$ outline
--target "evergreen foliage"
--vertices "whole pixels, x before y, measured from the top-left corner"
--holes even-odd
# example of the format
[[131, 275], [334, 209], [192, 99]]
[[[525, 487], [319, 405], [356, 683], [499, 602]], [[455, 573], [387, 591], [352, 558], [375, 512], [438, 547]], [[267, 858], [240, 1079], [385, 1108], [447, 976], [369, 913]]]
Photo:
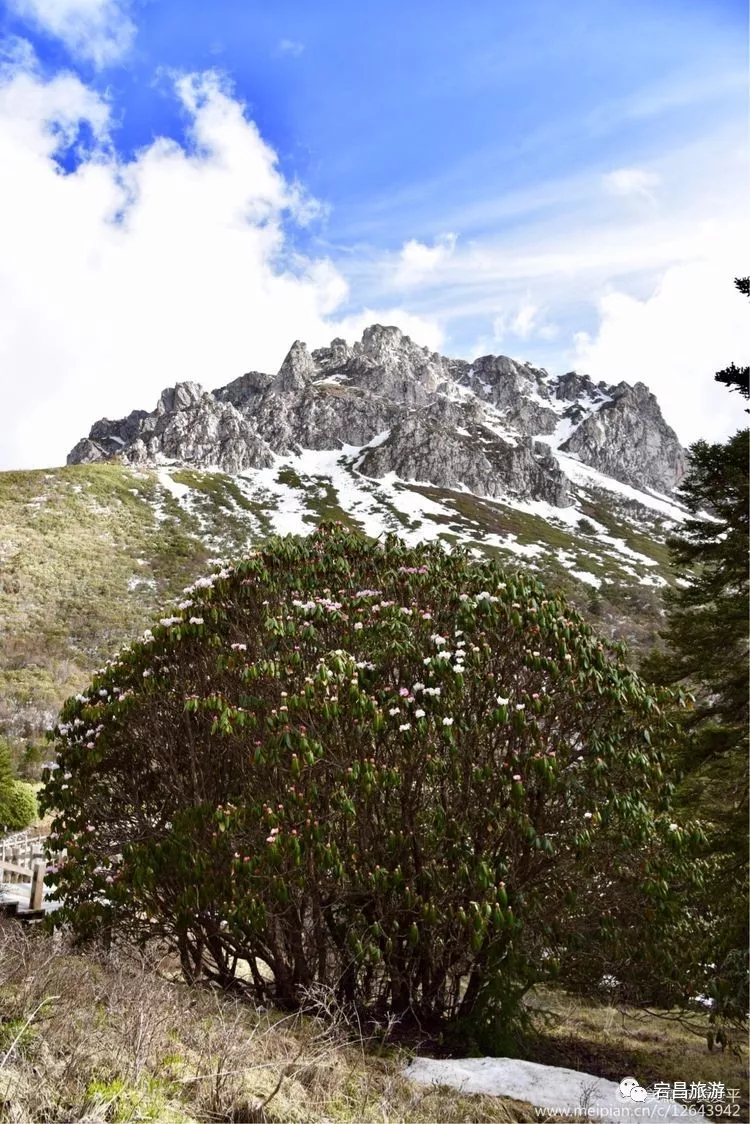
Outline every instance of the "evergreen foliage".
[[[643, 666], [648, 677], [662, 684], [678, 684], [694, 693], [695, 707], [685, 720], [686, 734], [677, 761], [683, 776], [677, 795], [679, 804], [699, 814], [709, 826], [707, 850], [713, 857], [714, 871], [704, 912], [704, 961], [716, 967], [705, 989], [716, 999], [716, 1009], [731, 1019], [744, 1019], [748, 1009], [748, 739], [750, 683], [748, 625], [750, 613], [749, 556], [750, 443], [748, 429], [741, 430], [724, 443], [697, 442], [690, 448], [689, 469], [678, 491], [691, 516], [668, 543], [679, 584], [666, 592], [667, 626], [662, 635], [667, 651], [652, 653]], [[747, 367], [743, 379], [735, 379], [737, 389], [747, 398]], [[736, 281], [739, 291], [750, 296], [748, 278]], [[715, 377], [726, 384], [726, 371]]]
[[4, 740], [0, 739], [0, 835], [4, 830], [9, 832], [21, 830], [27, 827], [37, 816], [37, 801], [32, 789], [16, 779], [12, 751]]
[[[750, 398], [750, 366], [745, 365], [738, 367], [733, 363], [728, 367], [716, 373], [714, 380], [723, 384], [733, 391], [737, 391], [740, 395], [746, 399]], [[735, 279], [735, 286], [739, 292], [746, 296], [750, 296], [750, 278]]]
[[54, 733], [58, 765], [47, 777], [42, 806], [55, 810], [51, 848], [68, 850], [55, 875], [59, 915], [85, 937], [110, 926], [140, 942], [159, 937], [179, 952], [185, 975], [245, 989], [259, 1001], [298, 1005], [319, 983], [334, 988], [340, 1001], [429, 1023], [461, 1023], [485, 1048], [518, 1018], [521, 996], [535, 981], [556, 977], [562, 962], [583, 986], [598, 987], [604, 965], [630, 979], [633, 997], [653, 999], [659, 986], [672, 996], [691, 959], [690, 894], [702, 871], [692, 857], [701, 833], [674, 820], [664, 768], [675, 734], [672, 692], [647, 686], [561, 599], [549, 597], [535, 579], [430, 543], [409, 549], [394, 535], [377, 544], [326, 523], [309, 539], [280, 538], [191, 586], [175, 612], [99, 672], [86, 692], [68, 701]]

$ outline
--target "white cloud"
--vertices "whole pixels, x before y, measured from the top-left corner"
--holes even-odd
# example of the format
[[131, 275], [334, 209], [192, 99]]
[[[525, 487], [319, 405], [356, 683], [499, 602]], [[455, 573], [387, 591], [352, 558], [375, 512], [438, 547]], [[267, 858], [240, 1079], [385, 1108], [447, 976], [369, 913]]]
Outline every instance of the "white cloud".
[[[564, 181], [531, 186], [525, 203], [521, 195], [496, 196], [502, 217], [474, 235], [456, 226], [457, 214], [434, 207], [429, 217], [434, 228], [458, 230], [455, 250], [409, 292], [416, 312], [438, 319], [445, 327], [451, 354], [467, 357], [499, 350], [561, 372], [575, 365], [608, 382], [643, 380], [656, 393], [666, 417], [686, 443], [702, 435], [721, 440], [748, 420], [738, 400], [713, 382], [713, 373], [732, 361], [746, 363], [749, 307], [732, 285], [733, 277], [746, 275], [750, 261], [746, 195], [748, 154], [745, 132], [732, 120], [716, 128], [713, 123], [686, 145], [665, 150], [644, 169], [624, 161], [607, 191], [598, 168]], [[370, 303], [388, 304], [395, 291], [391, 255], [373, 256], [349, 263], [349, 282], [367, 292]], [[642, 203], [638, 191], [655, 191], [648, 205], [622, 205]]]
[[625, 196], [640, 196], [650, 199], [654, 199], [653, 190], [661, 184], [661, 177], [657, 173], [637, 168], [620, 168], [604, 175], [604, 183], [607, 190], [614, 195]]
[[64, 42], [69, 51], [77, 57], [91, 62], [100, 68], [117, 61], [131, 48], [136, 28], [128, 16], [125, 5], [118, 0], [9, 0], [9, 5], [17, 15]]
[[520, 340], [526, 340], [533, 336], [538, 336], [546, 340], [550, 340], [556, 337], [558, 333], [557, 325], [546, 322], [544, 311], [527, 296], [520, 303], [515, 314], [503, 313], [493, 318], [493, 339], [499, 342], [510, 336]]
[[394, 284], [398, 287], [407, 287], [417, 285], [437, 270], [440, 265], [448, 260], [454, 253], [457, 239], [454, 233], [446, 233], [437, 238], [431, 247], [414, 239], [407, 241], [400, 251], [394, 279]]
[[522, 305], [513, 321], [511, 328], [512, 332], [520, 338], [525, 339], [529, 337], [534, 331], [539, 310], [537, 306], [531, 303]]
[[[127, 163], [116, 156], [109, 133], [111, 122], [109, 103], [71, 74], [44, 81], [21, 65], [29, 56], [16, 51], [16, 64], [0, 78], [0, 271], [0, 412], [4, 421], [0, 447], [0, 467], [29, 467], [61, 463], [71, 447], [100, 416], [119, 417], [135, 408], [152, 408], [162, 387], [191, 378], [211, 388], [253, 368], [275, 372], [294, 338], [303, 338], [314, 347], [373, 321], [399, 323], [421, 343], [436, 342], [434, 323], [389, 308], [346, 320], [334, 318], [348, 294], [347, 282], [331, 261], [299, 255], [290, 244], [285, 223], [309, 219], [310, 201], [278, 172], [275, 155], [216, 73], [182, 76], [173, 85], [190, 123], [184, 143], [159, 137]], [[72, 174], [62, 174], [54, 154], [77, 143], [77, 126], [86, 121], [97, 141]]]
[[[714, 372], [732, 362], [739, 364], [750, 361], [750, 308], [746, 299], [733, 289], [733, 277], [742, 275], [741, 251], [736, 257], [677, 265], [667, 270], [654, 293], [642, 300], [614, 290], [603, 296], [599, 302], [600, 326], [595, 335], [577, 334], [575, 364], [598, 380], [645, 382], [657, 396], [666, 419], [686, 444], [698, 439], [721, 440], [747, 422], [742, 399], [713, 381]], [[746, 235], [738, 230], [738, 249], [747, 243]]]
[[[607, 286], [642, 296], [673, 265], [714, 258], [717, 248], [733, 244], [733, 224], [746, 212], [747, 150], [733, 124], [717, 134], [665, 154], [656, 172], [660, 181], [658, 196], [647, 206], [623, 206], [623, 199], [603, 189], [599, 171], [557, 185], [554, 181], [529, 190], [526, 210], [520, 198], [512, 197], [508, 211], [473, 238], [460, 233], [448, 245], [405, 242], [396, 266], [392, 255], [373, 249], [350, 256], [347, 265], [349, 280], [372, 303], [389, 304], [410, 280], [409, 298], [417, 302], [421, 314], [439, 318], [455, 340], [454, 324], [466, 323], [468, 330], [460, 329], [466, 345], [480, 333], [485, 339], [494, 319], [500, 316], [501, 334], [509, 334], [522, 305], [533, 299], [553, 324], [537, 322], [536, 338], [543, 339], [559, 327], [558, 338], [572, 339]], [[433, 220], [438, 229], [452, 228], [436, 213]], [[710, 239], [703, 234], [709, 217], [713, 222]], [[515, 327], [523, 328], [523, 316]]]
[[305, 51], [305, 44], [299, 41], [284, 38], [279, 41], [277, 48], [277, 53], [289, 55], [293, 57], [298, 57]]

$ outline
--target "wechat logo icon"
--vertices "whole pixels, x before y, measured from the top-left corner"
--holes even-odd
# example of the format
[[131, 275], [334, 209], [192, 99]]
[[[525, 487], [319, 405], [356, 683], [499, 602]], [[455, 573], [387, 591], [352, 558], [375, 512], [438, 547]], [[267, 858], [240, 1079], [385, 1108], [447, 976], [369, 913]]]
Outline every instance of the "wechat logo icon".
[[622, 1079], [619, 1085], [619, 1094], [623, 1099], [638, 1102], [642, 1102], [646, 1100], [647, 1096], [647, 1090], [640, 1086], [639, 1082], [634, 1078], [629, 1076]]

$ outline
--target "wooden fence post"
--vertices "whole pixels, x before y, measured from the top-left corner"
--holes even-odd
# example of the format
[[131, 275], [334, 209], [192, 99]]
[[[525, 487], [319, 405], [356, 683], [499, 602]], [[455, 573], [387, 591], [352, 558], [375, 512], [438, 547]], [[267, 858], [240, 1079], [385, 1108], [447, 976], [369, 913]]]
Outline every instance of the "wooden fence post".
[[42, 906], [44, 886], [44, 878], [46, 871], [46, 863], [42, 861], [35, 864], [32, 876], [30, 896], [30, 910], [40, 910]]

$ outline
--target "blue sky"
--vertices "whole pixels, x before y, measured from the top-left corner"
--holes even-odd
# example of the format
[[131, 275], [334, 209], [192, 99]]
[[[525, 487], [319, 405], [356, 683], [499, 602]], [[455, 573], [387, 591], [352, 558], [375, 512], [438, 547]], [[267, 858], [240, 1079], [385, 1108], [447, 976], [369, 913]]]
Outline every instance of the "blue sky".
[[646, 381], [683, 439], [724, 436], [744, 420], [737, 403], [716, 397], [710, 375], [746, 348], [749, 320], [731, 278], [747, 269], [747, 17], [745, 4], [723, 0], [597, 0], [452, 3], [382, 0], [380, 4], [167, 0], [9, 0], [0, 10], [0, 36], [6, 61], [0, 77], [0, 157], [9, 173], [0, 184], [0, 294], [6, 314], [0, 329], [1, 403], [16, 435], [0, 438], [0, 466], [55, 463], [97, 417], [152, 405], [162, 386], [188, 376], [215, 386], [251, 367], [276, 367], [296, 336], [316, 346], [339, 333], [354, 338], [372, 320], [398, 323], [418, 341], [451, 354], [505, 353], [561, 371], [575, 365], [609, 381]]

